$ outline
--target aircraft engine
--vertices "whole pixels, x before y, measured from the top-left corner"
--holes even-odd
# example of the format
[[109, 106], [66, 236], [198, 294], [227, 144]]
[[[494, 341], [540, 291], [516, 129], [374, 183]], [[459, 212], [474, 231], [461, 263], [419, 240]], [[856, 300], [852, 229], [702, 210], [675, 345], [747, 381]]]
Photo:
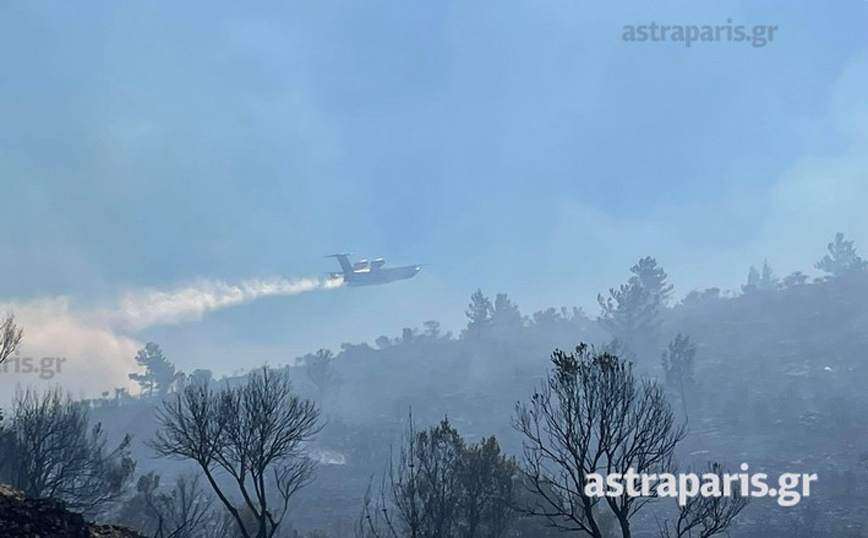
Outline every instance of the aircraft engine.
[[384, 258], [380, 258], [373, 260], [371, 263], [372, 268], [380, 268], [386, 263]]

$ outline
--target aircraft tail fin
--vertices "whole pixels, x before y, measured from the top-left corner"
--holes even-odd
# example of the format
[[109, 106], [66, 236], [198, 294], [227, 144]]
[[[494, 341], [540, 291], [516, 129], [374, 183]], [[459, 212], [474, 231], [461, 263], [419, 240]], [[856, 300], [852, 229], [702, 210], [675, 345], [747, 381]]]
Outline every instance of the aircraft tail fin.
[[353, 268], [349, 260], [349, 254], [345, 253], [339, 253], [326, 256], [327, 257], [332, 257], [337, 258], [344, 273], [353, 273]]

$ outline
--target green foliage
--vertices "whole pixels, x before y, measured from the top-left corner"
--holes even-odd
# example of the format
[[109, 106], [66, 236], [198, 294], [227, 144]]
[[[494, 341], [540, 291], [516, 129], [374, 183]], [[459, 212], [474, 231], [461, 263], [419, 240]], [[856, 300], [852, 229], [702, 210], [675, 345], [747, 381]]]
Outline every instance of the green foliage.
[[470, 303], [465, 313], [468, 319], [468, 323], [463, 335], [473, 337], [492, 334], [491, 329], [495, 329], [494, 333], [499, 337], [514, 335], [515, 331], [524, 327], [525, 323], [517, 305], [504, 293], [498, 293], [493, 303], [480, 289], [472, 294]]
[[324, 397], [327, 391], [337, 388], [341, 382], [341, 378], [337, 371], [332, 367], [334, 357], [331, 351], [327, 349], [320, 349], [314, 354], [308, 354], [301, 358], [301, 362], [304, 366], [307, 377], [318, 390], [320, 399]]
[[654, 258], [647, 256], [639, 260], [630, 270], [632, 274], [628, 281], [617, 288], [610, 288], [608, 297], [604, 299], [601, 294], [597, 297], [601, 310], [600, 320], [603, 325], [612, 335], [630, 345], [637, 335], [653, 330], [659, 323], [659, 311], [667, 305], [674, 287], [666, 282], [667, 276], [664, 270], [658, 266]]
[[513, 520], [513, 479], [517, 472], [517, 465], [512, 458], [504, 456], [495, 437], [484, 438], [478, 443], [469, 445], [446, 418], [436, 426], [418, 433], [411, 428], [397, 463], [392, 465], [388, 482], [376, 502], [368, 494], [358, 531], [361, 536], [398, 538], [403, 536], [454, 538], [496, 538], [505, 536]]
[[177, 387], [177, 383], [184, 378], [184, 374], [176, 370], [175, 366], [164, 356], [159, 346], [152, 342], [148, 342], [145, 347], [139, 350], [135, 358], [137, 364], [145, 369], [145, 373], [131, 373], [128, 377], [140, 385], [145, 396], [164, 396]]
[[687, 294], [681, 302], [681, 306], [697, 306], [710, 304], [722, 298], [720, 287], [713, 287], [702, 290], [693, 290]]
[[761, 271], [758, 270], [754, 267], [750, 267], [746, 284], [742, 286], [743, 293], [749, 293], [757, 291], [774, 291], [781, 287], [779, 282], [767, 260], [764, 260]]
[[471, 295], [471, 301], [465, 313], [468, 319], [468, 322], [466, 330], [467, 334], [474, 335], [480, 334], [490, 327], [494, 311], [494, 307], [490, 300], [483, 293], [481, 289], [479, 289]]
[[532, 318], [533, 325], [548, 328], [554, 327], [565, 324], [573, 324], [585, 321], [587, 318], [581, 308], [575, 307], [571, 310], [564, 307], [557, 309], [553, 307], [533, 313]]
[[187, 383], [197, 383], [204, 384], [209, 383], [213, 381], [213, 371], [206, 369], [195, 369], [187, 378]]
[[507, 294], [499, 292], [496, 296], [493, 307], [491, 319], [494, 326], [508, 331], [517, 329], [522, 327], [524, 323], [518, 307], [515, 303], [508, 298]]
[[425, 328], [424, 336], [431, 340], [438, 340], [441, 336], [441, 330], [440, 323], [434, 320], [425, 321], [423, 325]]
[[782, 288], [791, 288], [804, 285], [807, 283], [808, 279], [807, 275], [800, 271], [795, 271], [784, 278], [782, 282]]
[[689, 337], [679, 333], [668, 345], [668, 349], [663, 352], [661, 359], [667, 385], [676, 391], [680, 398], [685, 416], [687, 416], [687, 394], [696, 385], [695, 372], [695, 362], [696, 348], [690, 341]]
[[844, 240], [844, 233], [838, 232], [835, 237], [835, 241], [827, 245], [828, 254], [827, 254], [815, 264], [815, 267], [827, 273], [832, 277], [837, 277], [857, 271], [864, 271], [868, 267], [868, 263], [857, 254], [853, 240]]
[[640, 349], [642, 342], [646, 342], [653, 337], [655, 331], [661, 322], [660, 315], [661, 310], [666, 307], [673, 291], [673, 286], [666, 283], [667, 276], [665, 272], [651, 256], [639, 260], [630, 270], [632, 274], [628, 281], [617, 288], [610, 288], [608, 297], [604, 298], [600, 293], [597, 298], [601, 311], [599, 322], [610, 334], [631, 349]]
[[646, 256], [638, 261], [630, 270], [637, 279], [639, 283], [649, 294], [653, 302], [659, 307], [663, 307], [667, 305], [671, 297], [674, 287], [673, 285], [667, 283], [668, 276], [662, 267], [658, 266], [656, 260], [650, 256]]

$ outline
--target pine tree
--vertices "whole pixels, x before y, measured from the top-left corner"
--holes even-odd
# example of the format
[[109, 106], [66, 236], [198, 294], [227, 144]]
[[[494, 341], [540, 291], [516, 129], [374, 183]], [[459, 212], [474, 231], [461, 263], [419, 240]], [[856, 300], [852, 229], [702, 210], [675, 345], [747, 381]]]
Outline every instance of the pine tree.
[[765, 291], [772, 291], [777, 289], [780, 287], [780, 283], [767, 260], [764, 261], [760, 275], [759, 284], [759, 289]]
[[742, 285], [742, 292], [746, 294], [753, 292], [759, 289], [760, 275], [759, 271], [755, 267], [751, 266], [748, 273], [747, 279], [747, 283], [744, 285]]
[[662, 307], [667, 305], [672, 294], [674, 286], [666, 282], [668, 276], [662, 267], [658, 266], [656, 261], [652, 256], [647, 256], [641, 259], [630, 270], [637, 278], [642, 287], [646, 290], [655, 302], [657, 307]]
[[131, 373], [128, 377], [139, 384], [144, 395], [149, 396], [159, 395], [163, 396], [173, 390], [179, 380], [183, 379], [184, 373], [176, 370], [175, 366], [164, 356], [159, 346], [155, 343], [149, 342], [145, 347], [139, 350], [135, 358], [137, 364], [145, 369], [145, 373]]
[[468, 334], [478, 334], [484, 331], [491, 325], [494, 308], [490, 300], [483, 293], [479, 288], [471, 297], [471, 301], [466, 312], [468, 322], [466, 330]]
[[667, 304], [672, 293], [673, 286], [667, 283], [667, 275], [652, 256], [642, 258], [630, 270], [633, 274], [626, 283], [617, 288], [610, 288], [608, 298], [598, 295], [598, 302], [602, 311], [598, 321], [615, 337], [630, 349], [638, 350], [644, 346], [639, 343], [648, 344], [653, 339], [654, 331], [660, 323], [660, 312]]
[[507, 329], [515, 329], [520, 328], [523, 324], [522, 317], [517, 305], [508, 298], [507, 294], [499, 293], [496, 296], [491, 315], [492, 322], [495, 326]]
[[774, 291], [781, 287], [780, 282], [767, 260], [764, 260], [761, 271], [752, 266], [750, 267], [746, 284], [742, 286], [743, 293], [750, 293], [756, 291]]
[[868, 263], [857, 254], [855, 249], [853, 240], [844, 240], [844, 234], [839, 231], [836, 235], [835, 241], [827, 245], [828, 254], [815, 264], [815, 267], [827, 273], [832, 277], [838, 277], [852, 272], [864, 270], [868, 267]]

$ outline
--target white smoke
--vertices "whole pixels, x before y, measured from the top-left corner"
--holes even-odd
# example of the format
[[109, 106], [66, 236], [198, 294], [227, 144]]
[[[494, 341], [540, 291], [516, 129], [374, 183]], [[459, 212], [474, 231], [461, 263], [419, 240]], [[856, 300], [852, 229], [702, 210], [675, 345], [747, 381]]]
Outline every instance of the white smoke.
[[[136, 339], [120, 333], [113, 328], [90, 321], [84, 313], [76, 309], [69, 297], [59, 297], [0, 303], [0, 312], [14, 312], [16, 324], [25, 330], [20, 351], [0, 367], [0, 407], [8, 406], [17, 386], [35, 386], [41, 390], [59, 383], [75, 397], [94, 397], [105, 391], [112, 392], [117, 386], [135, 391], [135, 386], [126, 375], [139, 369], [133, 358], [141, 344]], [[31, 366], [21, 361], [33, 361]], [[47, 362], [45, 358], [57, 358]]]
[[199, 280], [187, 286], [168, 291], [151, 289], [129, 292], [122, 296], [116, 308], [106, 313], [102, 313], [109, 325], [128, 331], [137, 331], [152, 326], [198, 320], [206, 313], [216, 310], [246, 303], [263, 297], [295, 295], [310, 291], [335, 288], [342, 285], [342, 280], [310, 278], [292, 279], [274, 278], [263, 280], [247, 280], [234, 284], [218, 280]]
[[[15, 312], [17, 324], [24, 328], [24, 337], [19, 355], [0, 368], [0, 407], [8, 404], [8, 398], [18, 384], [46, 387], [59, 382], [75, 396], [94, 397], [104, 391], [119, 387], [136, 390], [126, 374], [139, 369], [134, 360], [135, 352], [142, 346], [133, 333], [153, 326], [199, 320], [209, 312], [238, 305], [269, 296], [285, 296], [340, 287], [343, 283], [341, 279], [300, 278], [296, 279], [273, 278], [229, 283], [224, 281], [201, 279], [188, 285], [166, 290], [154, 289], [135, 290], [124, 293], [114, 302], [95, 308], [80, 307], [71, 297], [36, 298], [25, 301], [0, 301], [0, 313]], [[63, 362], [51, 362], [55, 367], [40, 372], [25, 366], [23, 360], [26, 356], [32, 358], [38, 366], [43, 357], [63, 357]]]

